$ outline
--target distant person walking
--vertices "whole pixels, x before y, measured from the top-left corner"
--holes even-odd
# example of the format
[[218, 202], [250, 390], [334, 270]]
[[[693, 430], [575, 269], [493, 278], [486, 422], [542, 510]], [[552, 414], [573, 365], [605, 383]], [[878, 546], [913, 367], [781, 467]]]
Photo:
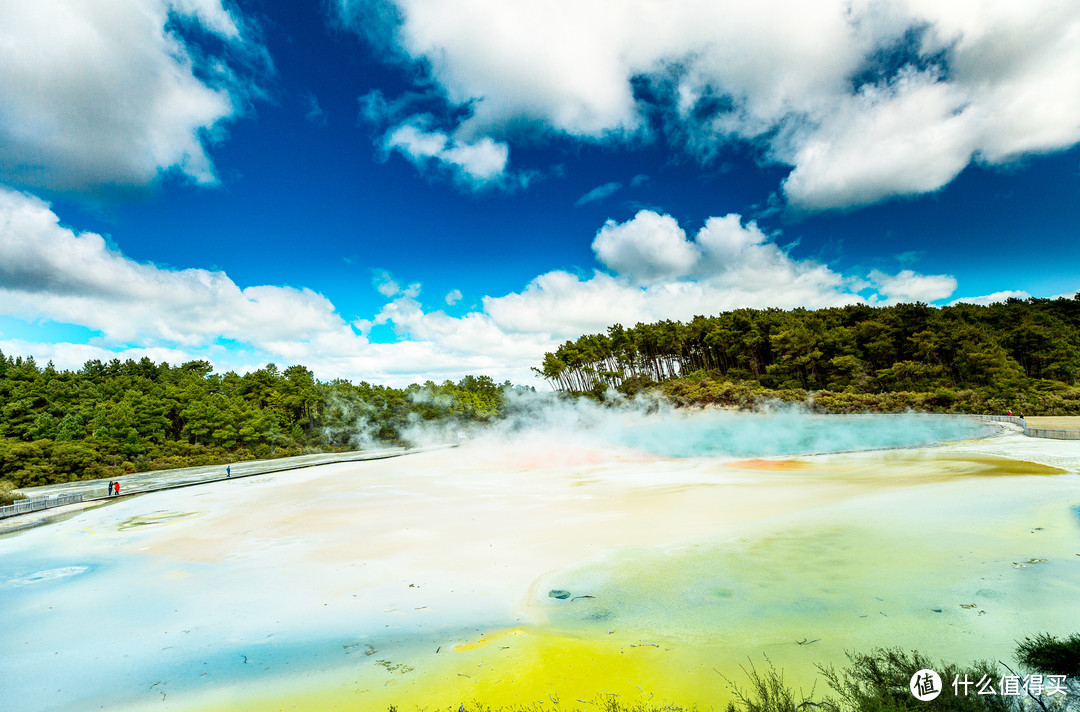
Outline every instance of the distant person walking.
[[117, 497], [119, 495], [120, 489], [120, 485], [119, 481], [117, 481], [113, 483], [114, 493]]
[[114, 483], [113, 481], [109, 481], [107, 488], [107, 496], [112, 496], [113, 494], [113, 487]]
[[227, 466], [226, 469], [228, 479], [229, 478], [231, 478], [231, 466]]

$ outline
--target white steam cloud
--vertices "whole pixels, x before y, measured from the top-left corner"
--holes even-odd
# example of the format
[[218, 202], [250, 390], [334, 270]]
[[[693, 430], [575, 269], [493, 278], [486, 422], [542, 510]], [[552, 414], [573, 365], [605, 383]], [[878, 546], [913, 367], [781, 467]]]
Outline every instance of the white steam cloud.
[[[645, 393], [631, 399], [609, 390], [605, 402], [513, 389], [505, 391], [505, 416], [485, 426], [450, 419], [432, 422], [415, 419], [403, 434], [412, 446], [431, 446], [469, 442], [472, 448], [494, 452], [510, 449], [509, 457], [547, 461], [561, 457], [578, 459], [591, 452], [596, 458], [710, 458], [729, 459], [816, 454], [914, 446], [986, 436], [996, 432], [991, 424], [949, 416], [920, 414], [827, 416], [813, 413], [804, 406], [770, 402], [746, 411], [676, 408], [657, 394]], [[419, 402], [434, 396], [422, 390], [413, 396]]]

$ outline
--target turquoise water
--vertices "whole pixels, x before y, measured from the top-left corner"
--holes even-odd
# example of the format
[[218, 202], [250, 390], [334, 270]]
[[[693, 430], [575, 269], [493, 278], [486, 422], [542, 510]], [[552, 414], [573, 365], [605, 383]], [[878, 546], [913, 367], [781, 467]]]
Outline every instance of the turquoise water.
[[929, 415], [817, 415], [793, 411], [760, 414], [720, 412], [670, 413], [658, 418], [646, 418], [612, 431], [609, 436], [613, 443], [638, 449], [658, 456], [679, 458], [712, 456], [755, 457], [796, 455], [921, 446], [933, 443], [976, 438], [990, 434], [990, 426], [983, 422]]

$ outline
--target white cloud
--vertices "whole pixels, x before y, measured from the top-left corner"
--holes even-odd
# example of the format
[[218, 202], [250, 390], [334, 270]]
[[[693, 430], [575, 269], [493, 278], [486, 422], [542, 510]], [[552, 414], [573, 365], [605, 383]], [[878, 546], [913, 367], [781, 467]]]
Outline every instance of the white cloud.
[[235, 20], [228, 10], [221, 4], [220, 0], [169, 0], [169, 5], [178, 15], [196, 18], [203, 27], [223, 38], [230, 39], [236, 39], [240, 37], [240, 31]]
[[[0, 315], [31, 321], [41, 320], [80, 325], [100, 333], [87, 344], [36, 344], [0, 342], [5, 352], [55, 359], [60, 366], [77, 366], [80, 359], [147, 355], [172, 362], [204, 357], [221, 367], [244, 370], [268, 361], [306, 364], [321, 378], [341, 377], [395, 385], [479, 373], [523, 383], [536, 383], [529, 369], [562, 341], [612, 325], [691, 317], [743, 307], [818, 307], [917, 299], [931, 301], [949, 297], [957, 285], [948, 275], [870, 273], [878, 292], [865, 299], [855, 293], [868, 283], [856, 276], [846, 276], [812, 260], [795, 259], [752, 223], [744, 223], [737, 214], [711, 218], [691, 239], [672, 217], [644, 210], [626, 223], [608, 222], [599, 229], [592, 246], [598, 261], [610, 270], [580, 276], [557, 270], [537, 276], [522, 291], [483, 299], [481, 308], [457, 317], [423, 308], [419, 282], [403, 287], [387, 271], [376, 271], [372, 282], [389, 301], [371, 318], [347, 324], [330, 301], [311, 290], [267, 285], [239, 287], [225, 273], [200, 269], [168, 269], [131, 260], [94, 233], [78, 233], [60, 224], [58, 216], [39, 198], [0, 188]], [[378, 324], [391, 325], [397, 341], [373, 344], [366, 335]], [[447, 304], [461, 298], [456, 289], [445, 296]]]
[[996, 292], [988, 295], [974, 297], [965, 297], [953, 300], [949, 305], [951, 306], [962, 303], [967, 303], [981, 305], [988, 305], [996, 303], [1002, 303], [1009, 299], [1029, 299], [1031, 296], [1028, 292], [1020, 290], [1008, 290]]
[[858, 95], [840, 103], [823, 126], [803, 141], [791, 161], [796, 167], [783, 183], [784, 191], [794, 206], [807, 210], [861, 207], [898, 195], [915, 195], [938, 190], [952, 180], [969, 163], [978, 141], [971, 111], [964, 108], [968, 100], [957, 88], [924, 73], [903, 75], [891, 87], [865, 87]]
[[497, 183], [505, 177], [509, 149], [505, 143], [498, 143], [485, 136], [471, 143], [461, 142], [440, 131], [430, 131], [415, 123], [405, 123], [387, 132], [382, 144], [386, 151], [397, 150], [421, 169], [426, 169], [431, 163], [447, 169], [458, 179], [469, 186], [480, 187]]
[[696, 246], [687, 241], [685, 233], [671, 216], [642, 210], [630, 221], [620, 224], [610, 220], [601, 228], [593, 242], [593, 249], [599, 261], [614, 271], [629, 278], [643, 282], [653, 281], [659, 278], [685, 276], [700, 257]]
[[249, 88], [224, 62], [213, 58], [203, 63], [202, 52], [186, 45], [171, 23], [197, 24], [223, 42], [232, 52], [249, 53], [237, 20], [219, 0], [8, 0], [0, 4], [0, 86], [4, 87], [0, 112], [0, 180], [27, 187], [91, 192], [110, 187], [146, 185], [163, 172], [176, 171], [201, 184], [218, 180], [206, 147], [218, 126], [238, 112], [238, 104]]
[[79, 324], [101, 332], [113, 344], [140, 341], [192, 345], [210, 342], [219, 337], [265, 344], [287, 341], [310, 342], [324, 333], [348, 329], [330, 302], [312, 290], [269, 286], [239, 287], [223, 273], [199, 269], [169, 270], [131, 260], [108, 246], [102, 237], [93, 233], [77, 234], [62, 225], [46, 203], [34, 197], [0, 188], [0, 303], [5, 314], [28, 319], [44, 319]]
[[944, 3], [933, 0], [908, 0], [914, 16], [928, 19], [931, 31], [927, 39], [927, 51], [949, 50], [950, 75], [948, 81], [970, 96], [970, 112], [977, 118], [980, 159], [993, 164], [1009, 161], [1023, 154], [1047, 152], [1067, 148], [1080, 139], [1080, 4], [1055, 0], [1019, 3], [1001, 2]]
[[575, 338], [583, 333], [601, 330], [612, 323], [636, 323], [645, 312], [645, 295], [642, 290], [603, 272], [598, 272], [586, 279], [561, 271], [552, 271], [534, 278], [523, 291], [498, 297], [484, 297], [483, 310], [501, 332], [514, 335], [534, 333], [551, 335], [553, 345], [560, 339]]
[[41, 320], [80, 325], [101, 333], [88, 344], [37, 344], [24, 341], [0, 341], [0, 349], [15, 355], [33, 355], [43, 362], [52, 359], [61, 367], [76, 367], [89, 358], [139, 358], [144, 355], [174, 363], [204, 357], [221, 367], [245, 371], [269, 360], [309, 365], [320, 378], [342, 377], [401, 386], [423, 378], [455, 378], [470, 372], [532, 383], [529, 368], [550, 344], [545, 335], [509, 335], [499, 330], [487, 316], [476, 312], [456, 320], [440, 312], [424, 313], [419, 308], [420, 283], [403, 288], [385, 271], [376, 272], [374, 283], [394, 298], [365, 326], [390, 322], [402, 338], [394, 343], [372, 343], [346, 323], [330, 301], [311, 290], [267, 285], [240, 288], [225, 273], [198, 269], [168, 269], [131, 260], [94, 233], [77, 233], [62, 225], [48, 204], [33, 196], [0, 188], [0, 315], [31, 321]]
[[924, 275], [905, 269], [894, 275], [889, 275], [878, 270], [872, 270], [869, 275], [869, 279], [877, 288], [884, 300], [872, 299], [876, 304], [894, 304], [904, 302], [931, 302], [945, 299], [954, 293], [957, 287], [957, 281], [952, 275]]
[[504, 333], [549, 333], [554, 343], [583, 333], [601, 331], [613, 323], [630, 324], [668, 319], [688, 320], [697, 314], [711, 314], [742, 307], [826, 307], [866, 301], [854, 292], [864, 285], [860, 279], [845, 276], [811, 260], [795, 260], [760, 231], [753, 222], [744, 225], [738, 215], [710, 218], [691, 241], [672, 217], [642, 210], [631, 220], [621, 224], [610, 221], [602, 227], [592, 245], [598, 259], [616, 273], [596, 272], [586, 279], [563, 271], [549, 272], [534, 279], [525, 290], [500, 297], [485, 297], [484, 311]]
[[393, 278], [390, 273], [384, 270], [376, 270], [373, 276], [373, 284], [378, 292], [386, 297], [393, 297], [401, 291], [401, 287]]
[[603, 200], [617, 192], [622, 188], [622, 184], [618, 182], [609, 182], [594, 188], [583, 195], [575, 202], [575, 206], [581, 206], [586, 204]]
[[457, 289], [453, 289], [445, 295], [444, 302], [445, 300], [446, 304], [452, 306], [460, 302], [463, 297], [463, 295], [461, 291]]
[[145, 357], [157, 363], [165, 362], [176, 365], [204, 357], [185, 350], [161, 347], [110, 349], [89, 344], [28, 342], [20, 339], [0, 340], [0, 349], [5, 355], [20, 356], [33, 356], [38, 365], [42, 366], [51, 361], [58, 370], [77, 370], [90, 360], [108, 361], [113, 359], [128, 360], [139, 360]]
[[[511, 3], [494, 0], [338, 0], [344, 17], [379, 16], [374, 25], [402, 56], [418, 63], [433, 83], [432, 93], [469, 115], [446, 135], [467, 146], [488, 136], [504, 145], [516, 135], [548, 131], [590, 142], [655, 140], [646, 115], [659, 115], [667, 141], [706, 161], [731, 141], [763, 144], [772, 158], [793, 168], [785, 187], [789, 202], [803, 211], [846, 208], [940, 189], [973, 160], [996, 166], [1026, 155], [1065, 149], [1080, 140], [1080, 3], [1038, 0], [1023, 3], [848, 0], [742, 2], [707, 0], [660, 3], [643, 0], [557, 0], [545, 3]], [[649, 86], [648, 92], [635, 92], [635, 83]], [[903, 58], [889, 66], [882, 57]]]

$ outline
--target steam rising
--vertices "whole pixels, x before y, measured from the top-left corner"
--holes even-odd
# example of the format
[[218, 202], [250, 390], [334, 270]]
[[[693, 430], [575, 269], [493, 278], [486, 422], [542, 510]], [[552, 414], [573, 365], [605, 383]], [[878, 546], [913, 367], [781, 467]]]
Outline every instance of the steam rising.
[[402, 436], [413, 446], [460, 443], [471, 439], [476, 445], [549, 448], [553, 450], [588, 449], [627, 451], [668, 458], [782, 456], [916, 446], [985, 436], [989, 432], [987, 424], [941, 415], [914, 414], [820, 415], [799, 406], [776, 404], [753, 412], [676, 408], [658, 395], [643, 395], [629, 400], [612, 391], [606, 403], [551, 394], [506, 390], [503, 418], [487, 426], [451, 420], [432, 423], [414, 418]]

